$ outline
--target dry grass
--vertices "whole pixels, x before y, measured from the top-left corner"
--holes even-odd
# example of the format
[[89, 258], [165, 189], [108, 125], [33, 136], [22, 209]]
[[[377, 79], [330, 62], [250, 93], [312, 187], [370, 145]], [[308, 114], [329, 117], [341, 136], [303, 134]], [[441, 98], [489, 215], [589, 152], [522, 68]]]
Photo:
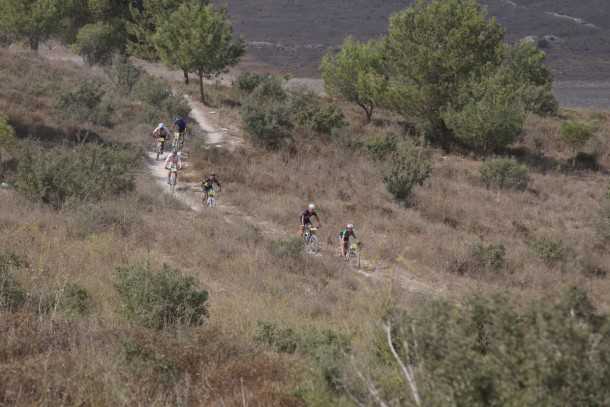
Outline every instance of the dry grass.
[[[596, 215], [608, 184], [602, 172], [569, 172], [533, 167], [531, 187], [524, 193], [487, 191], [478, 180], [479, 160], [435, 153], [433, 175], [428, 185], [417, 190], [415, 206], [401, 209], [386, 192], [378, 170], [364, 152], [319, 139], [307, 144], [300, 139], [293, 150], [271, 153], [246, 145], [233, 151], [192, 147], [190, 180], [214, 170], [224, 184], [220, 202], [229, 202], [238, 213], [231, 216], [220, 210], [197, 214], [164, 195], [145, 173], [138, 175], [136, 191], [119, 199], [97, 203], [97, 208], [130, 220], [98, 224], [90, 207], [68, 207], [58, 212], [26, 200], [13, 191], [0, 190], [0, 248], [26, 259], [28, 266], [15, 272], [19, 283], [30, 293], [52, 292], [68, 283], [77, 283], [91, 294], [95, 309], [88, 318], [68, 318], [60, 312], [40, 314], [29, 306], [17, 313], [0, 312], [0, 405], [182, 405], [242, 406], [244, 396], [248, 406], [300, 406], [303, 402], [294, 389], [306, 387], [329, 405], [337, 405], [338, 400], [326, 397], [310, 361], [304, 356], [275, 354], [252, 343], [257, 321], [272, 321], [291, 328], [329, 328], [351, 336], [356, 350], [370, 343], [377, 322], [389, 303], [398, 300], [408, 305], [431, 293], [457, 299], [471, 290], [509, 290], [517, 297], [550, 296], [567, 283], [588, 284], [598, 302], [607, 306], [608, 278], [591, 279], [578, 270], [585, 259], [607, 269], [610, 255], [595, 235]], [[113, 272], [117, 266], [144, 262], [155, 268], [166, 263], [195, 278], [210, 294], [210, 319], [206, 326], [161, 333], [141, 329], [119, 318]], [[54, 62], [50, 65], [31, 56], [16, 58], [0, 52], [2, 74], [14, 79], [1, 83], [0, 105], [14, 121], [37, 120], [32, 136], [45, 129], [61, 138], [61, 129], [74, 125], [56, 118], [49, 89], [100, 74]], [[321, 234], [326, 248], [322, 257], [278, 258], [271, 250], [272, 241], [296, 234], [300, 212], [310, 200], [317, 203], [324, 226]], [[367, 259], [393, 273], [403, 284], [359, 276], [332, 255], [341, 225], [355, 222]], [[479, 241], [505, 244], [509, 272], [496, 275], [454, 274], [455, 265], [467, 260], [473, 243]], [[112, 130], [99, 129], [101, 138], [144, 145], [150, 128], [140, 121], [141, 105], [126, 102]], [[558, 123], [553, 119], [536, 119], [530, 122], [522, 145], [529, 149], [534, 137], [545, 135], [543, 149], [548, 160], [567, 159], [556, 142]], [[571, 251], [563, 263], [549, 265], [537, 258], [530, 248], [530, 240], [540, 237], [560, 238]], [[210, 96], [222, 102], [216, 108], [219, 126], [238, 131], [238, 109], [222, 100], [237, 98], [218, 86]], [[348, 110], [355, 137], [364, 140], [380, 133], [401, 132], [391, 115], [380, 121], [379, 127], [360, 125], [357, 111]], [[26, 82], [38, 77], [43, 88], [37, 96]], [[17, 74], [19, 65], [29, 67], [22, 83]], [[597, 134], [601, 139], [608, 129], [607, 121]], [[277, 230], [273, 234], [261, 229], [265, 224]], [[48, 84], [56, 77], [65, 78], [57, 85]], [[131, 348], [137, 357], [127, 357]]]
[[[462, 156], [435, 154], [433, 174], [427, 185], [416, 192], [416, 204], [410, 208], [400, 208], [385, 190], [379, 171], [363, 150], [352, 150], [336, 143], [317, 141], [305, 142], [302, 136], [291, 151], [270, 153], [247, 146], [233, 152], [200, 150], [195, 159], [195, 167], [220, 174], [225, 184], [223, 198], [257, 218], [272, 219], [279, 228], [289, 233], [297, 230], [299, 212], [310, 202], [316, 202], [324, 225], [322, 236], [327, 245], [336, 245], [336, 235], [344, 223], [355, 223], [359, 234], [365, 242], [365, 255], [374, 262], [391, 264], [427, 283], [430, 289], [450, 293], [484, 289], [506, 289], [536, 297], [542, 293], [556, 292], [568, 284], [585, 284], [592, 289], [595, 298], [605, 305], [609, 286], [605, 278], [590, 281], [586, 269], [590, 263], [607, 272], [610, 254], [596, 234], [599, 209], [608, 186], [604, 168], [608, 165], [610, 123], [607, 114], [582, 111], [565, 111], [559, 119], [533, 117], [529, 119], [522, 142], [517, 146], [518, 159], [530, 163], [531, 183], [526, 192], [498, 192], [485, 189], [479, 179], [480, 160]], [[594, 122], [597, 127], [596, 136], [584, 150], [597, 153], [601, 171], [573, 170], [569, 168], [569, 151], [559, 142], [559, 125], [567, 118]], [[476, 242], [503, 244], [506, 248], [507, 271], [498, 275], [454, 275], [455, 265], [466, 260]], [[399, 134], [401, 130], [391, 115], [382, 116], [377, 125], [364, 126], [359, 119], [359, 112], [347, 107], [348, 118], [354, 123], [353, 134], [356, 139], [365, 140], [380, 134]], [[531, 241], [543, 238], [561, 240], [566, 250], [564, 261], [548, 265], [531, 250]]]

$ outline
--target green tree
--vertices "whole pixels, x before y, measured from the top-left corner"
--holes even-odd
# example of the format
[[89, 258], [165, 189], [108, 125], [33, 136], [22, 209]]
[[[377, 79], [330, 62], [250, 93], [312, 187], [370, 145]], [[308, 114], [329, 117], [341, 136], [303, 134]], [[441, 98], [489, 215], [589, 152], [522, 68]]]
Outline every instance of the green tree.
[[124, 40], [120, 32], [118, 34], [113, 25], [102, 22], [98, 23], [88, 24], [81, 28], [77, 35], [74, 48], [78, 54], [82, 56], [85, 62], [91, 65], [96, 64], [108, 64], [112, 59], [112, 55], [117, 52], [123, 52]]
[[154, 39], [155, 43], [163, 61], [171, 65], [177, 66], [184, 71], [195, 73], [199, 79], [201, 100], [205, 101], [203, 80], [216, 76], [223, 72], [230, 66], [237, 64], [245, 49], [243, 41], [234, 37], [231, 24], [224, 10], [217, 10], [212, 6], [202, 6], [197, 0], [190, 3], [181, 5], [159, 28]]
[[391, 17], [388, 36], [386, 42], [386, 56], [390, 82], [389, 101], [392, 107], [409, 119], [415, 119], [430, 130], [431, 135], [443, 142], [450, 134], [440, 114], [456, 99], [465, 82], [475, 81], [488, 72], [489, 66], [497, 66], [501, 63], [503, 55], [502, 41], [505, 31], [493, 19], [488, 20], [484, 11], [475, 0], [436, 0], [430, 1], [418, 0], [413, 6]]
[[0, 0], [0, 31], [4, 35], [14, 39], [26, 41], [32, 50], [38, 50], [40, 43], [46, 40], [59, 30], [62, 13], [62, 0]]
[[347, 38], [343, 44], [340, 52], [335, 55], [329, 53], [322, 58], [321, 68], [326, 90], [329, 95], [341, 97], [363, 109], [365, 113], [367, 122], [371, 121], [375, 108], [379, 106], [387, 89], [387, 82], [383, 72], [383, 51], [382, 44], [378, 41], [370, 41], [366, 43], [361, 43], [351, 38]]
[[[162, 23], [166, 19], [183, 4], [190, 0], [139, 0], [129, 5], [130, 15], [131, 16], [127, 24], [127, 30], [129, 35], [128, 48], [129, 53], [148, 60], [156, 60], [160, 57], [154, 43], [154, 35], [158, 28]], [[208, 4], [209, 0], [197, 0], [202, 6]]]
[[506, 69], [500, 69], [494, 74], [464, 84], [463, 88], [459, 89], [452, 104], [446, 107], [444, 112], [440, 116], [444, 123], [458, 141], [471, 149], [486, 154], [495, 152], [513, 143], [521, 133], [525, 120], [525, 110], [522, 104], [522, 100], [510, 74]]
[[526, 110], [541, 115], [552, 115], [557, 114], [558, 108], [558, 103], [552, 92], [553, 76], [550, 70], [544, 63], [546, 56], [544, 52], [540, 50], [532, 43], [523, 41], [515, 46], [505, 46], [505, 58], [504, 65], [512, 75], [513, 83], [518, 86], [518, 93]]

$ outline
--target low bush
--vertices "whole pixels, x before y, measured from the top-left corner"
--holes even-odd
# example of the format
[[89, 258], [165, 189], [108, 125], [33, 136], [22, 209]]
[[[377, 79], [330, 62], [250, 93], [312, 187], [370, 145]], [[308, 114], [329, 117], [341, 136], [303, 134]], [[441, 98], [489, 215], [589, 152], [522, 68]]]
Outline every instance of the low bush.
[[572, 150], [575, 156], [578, 150], [584, 147], [593, 136], [594, 129], [590, 124], [574, 121], [567, 121], [562, 124], [560, 130], [560, 140]]
[[187, 117], [191, 110], [187, 102], [183, 97], [173, 94], [171, 88], [166, 82], [148, 75], [142, 75], [140, 79], [135, 86], [134, 91], [134, 95], [140, 100], [146, 103], [148, 112], [146, 116], [152, 116], [150, 121], [155, 122], [159, 120], [159, 116], [165, 116], [172, 118], [176, 116]]
[[527, 189], [529, 181], [529, 172], [527, 166], [520, 164], [514, 159], [503, 158], [486, 160], [480, 167], [480, 176], [483, 183], [487, 188], [510, 189], [522, 191]]
[[291, 118], [291, 112], [288, 103], [288, 95], [284, 90], [279, 79], [271, 78], [262, 83], [248, 96], [242, 102], [241, 115], [245, 128], [252, 138], [254, 143], [270, 149], [276, 149], [281, 147], [291, 140], [291, 132], [294, 127]]
[[13, 273], [17, 269], [25, 266], [25, 262], [18, 256], [11, 252], [0, 252], [0, 310], [14, 310], [22, 306], [26, 300], [26, 292], [17, 281]]
[[548, 264], [553, 264], [565, 260], [567, 250], [562, 241], [546, 237], [535, 239], [529, 242], [530, 250], [538, 257]]
[[482, 271], [487, 272], [499, 272], [505, 268], [506, 264], [505, 256], [506, 252], [505, 246], [502, 244], [491, 244], [487, 245], [483, 243], [479, 242], [472, 247], [471, 251], [471, 255], [477, 268]]
[[86, 81], [81, 83], [74, 89], [67, 90], [58, 96], [56, 107], [64, 116], [85, 125], [90, 124], [105, 126], [110, 127], [112, 123], [111, 120], [114, 109], [109, 99], [105, 97], [106, 93], [103, 88], [103, 84], [93, 81]]
[[411, 197], [413, 190], [416, 186], [420, 186], [431, 176], [432, 165], [428, 154], [424, 148], [417, 146], [410, 141], [401, 143], [396, 150], [392, 153], [388, 167], [385, 169], [384, 182], [388, 191], [399, 201], [406, 201]]
[[161, 383], [166, 384], [173, 384], [179, 379], [182, 373], [179, 368], [176, 362], [164, 352], [159, 352], [153, 344], [144, 342], [139, 337], [125, 337], [120, 340], [121, 349], [121, 353], [125, 362], [137, 373], [145, 374], [149, 379], [151, 372], [160, 379]]
[[453, 405], [472, 406], [506, 405], [531, 406], [603, 406], [610, 397], [610, 390], [605, 381], [610, 376], [608, 328], [610, 315], [596, 308], [584, 289], [572, 288], [556, 298], [518, 304], [499, 296], [477, 296], [463, 299], [458, 305], [441, 300], [428, 301], [407, 311], [397, 310], [382, 322], [390, 328], [390, 342], [386, 331], [379, 333], [382, 338], [371, 343], [371, 355], [365, 359], [368, 374], [357, 371], [353, 364], [346, 364], [342, 381], [348, 385], [342, 389], [358, 400], [357, 404], [367, 405], [372, 389], [378, 391], [378, 397], [389, 406], [392, 400], [402, 400], [396, 405], [412, 405], [413, 394], [405, 383], [403, 371], [394, 358], [388, 343], [392, 343], [397, 356], [416, 378], [422, 405], [429, 406]]
[[378, 161], [382, 161], [392, 153], [396, 151], [398, 146], [398, 142], [396, 137], [391, 135], [384, 136], [380, 136], [367, 141], [366, 146], [369, 155], [373, 160]]
[[93, 308], [93, 301], [88, 291], [84, 288], [76, 284], [68, 283], [66, 286], [59, 290], [57, 297], [57, 301], [56, 308], [61, 311], [69, 317], [79, 317], [89, 315]]
[[330, 135], [336, 130], [345, 127], [347, 124], [342, 111], [334, 104], [325, 102], [318, 96], [311, 92], [299, 92], [291, 94], [291, 109], [293, 121], [297, 126], [322, 134]]
[[271, 242], [271, 252], [275, 257], [284, 258], [291, 258], [295, 259], [301, 257], [303, 253], [303, 240], [298, 237], [294, 237], [289, 239], [281, 240], [275, 240]]
[[281, 327], [271, 322], [258, 321], [255, 337], [255, 341], [270, 347], [276, 352], [285, 353], [299, 353], [309, 357], [314, 362], [327, 385], [332, 389], [336, 390], [344, 359], [351, 351], [351, 342], [348, 337], [330, 330], [322, 330], [310, 328], [306, 328], [300, 331], [296, 331], [291, 328]]
[[237, 85], [238, 89], [243, 93], [241, 94], [247, 95], [251, 93], [264, 81], [268, 78], [268, 75], [262, 75], [250, 72], [241, 73], [237, 79]]
[[46, 150], [33, 147], [29, 148], [19, 162], [16, 181], [17, 189], [32, 200], [42, 202], [57, 208], [63, 207], [67, 200], [85, 201], [97, 201], [104, 198], [133, 190], [134, 186], [134, 176], [133, 171], [136, 159], [132, 151], [122, 148], [87, 144], [68, 149], [59, 147]]
[[120, 312], [127, 319], [148, 328], [160, 329], [177, 324], [194, 325], [202, 324], [208, 315], [207, 306], [208, 295], [207, 291], [198, 289], [195, 280], [191, 277], [183, 276], [177, 271], [165, 265], [157, 273], [146, 266], [136, 265], [134, 266], [121, 267], [116, 270], [116, 281], [115, 285], [121, 301]]
[[161, 80], [148, 75], [142, 75], [140, 79], [135, 85], [134, 92], [135, 96], [140, 100], [152, 106], [158, 106], [165, 100], [172, 95], [171, 88], [166, 83]]

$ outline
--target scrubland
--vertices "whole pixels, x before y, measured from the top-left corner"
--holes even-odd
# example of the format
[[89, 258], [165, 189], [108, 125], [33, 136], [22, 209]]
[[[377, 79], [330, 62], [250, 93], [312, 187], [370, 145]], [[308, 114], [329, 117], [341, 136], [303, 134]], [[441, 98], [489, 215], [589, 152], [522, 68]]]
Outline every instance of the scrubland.
[[[18, 179], [22, 150], [28, 148], [73, 150], [83, 125], [92, 134], [84, 143], [116, 146], [137, 157], [128, 171], [133, 180], [126, 189], [94, 200], [65, 201], [56, 208], [11, 189], [0, 190], [0, 267], [4, 299], [0, 313], [0, 405], [177, 405], [246, 406], [352, 405], [343, 389], [351, 385], [338, 379], [348, 353], [356, 365], [367, 362], [372, 376], [383, 374], [381, 386], [387, 394], [402, 384], [386, 351], [381, 353], [379, 326], [389, 310], [398, 305], [408, 312], [427, 307], [429, 297], [460, 304], [473, 293], [485, 297], [507, 293], [515, 310], [532, 301], [551, 302], [570, 286], [582, 287], [599, 309], [608, 309], [610, 251], [599, 228], [604, 228], [602, 211], [609, 190], [606, 169], [610, 163], [609, 114], [563, 110], [559, 118], [530, 117], [520, 142], [505, 153], [528, 165], [530, 181], [525, 191], [487, 189], [480, 178], [481, 158], [432, 148], [432, 175], [407, 205], [397, 203], [385, 189], [380, 164], [371, 157], [372, 146], [385, 136], [409, 137], [400, 120], [388, 113], [366, 126], [350, 106], [341, 106], [350, 125], [332, 138], [297, 129], [292, 146], [275, 152], [255, 146], [238, 123], [240, 94], [234, 89], [211, 85], [208, 90], [219, 124], [244, 140], [234, 149], [207, 149], [202, 140], [187, 140], [190, 166], [187, 181], [213, 171], [224, 184], [220, 199], [256, 219], [267, 222], [282, 233], [268, 235], [259, 225], [238, 217], [229, 222], [222, 210], [196, 213], [161, 192], [148, 177], [142, 151], [150, 146], [149, 132], [159, 119], [169, 120], [169, 112], [151, 109], [137, 93], [120, 96], [104, 72], [41, 59], [29, 53], [1, 52], [0, 109], [15, 129], [20, 148], [2, 156], [3, 178], [13, 185]], [[140, 266], [155, 273], [165, 265], [178, 270], [210, 294], [203, 324], [168, 323], [164, 329], [148, 328], [124, 316], [125, 299], [119, 295], [116, 269]], [[100, 81], [113, 108], [109, 126], [70, 119], [57, 110], [57, 95], [87, 80]], [[571, 152], [560, 142], [560, 123], [569, 117], [595, 123], [595, 136], [587, 146], [596, 157], [596, 168], [573, 168]], [[294, 244], [300, 211], [310, 202], [316, 202], [323, 224], [321, 234], [325, 248], [321, 257], [304, 256]], [[368, 277], [354, 271], [335, 256], [339, 228], [353, 222], [363, 245]], [[406, 399], [397, 399], [395, 405], [413, 405]]]

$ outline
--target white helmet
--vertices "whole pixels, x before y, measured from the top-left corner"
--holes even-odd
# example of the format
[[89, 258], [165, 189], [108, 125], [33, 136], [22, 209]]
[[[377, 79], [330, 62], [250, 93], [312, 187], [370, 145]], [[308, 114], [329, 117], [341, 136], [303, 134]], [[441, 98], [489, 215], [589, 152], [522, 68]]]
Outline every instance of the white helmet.
[[347, 224], [347, 229], [353, 229], [354, 225], [352, 224]]
[[164, 123], [159, 123], [158, 127], [160, 128], [164, 128], [165, 127]]
[[315, 205], [312, 203], [311, 202], [308, 206], [308, 207], [310, 210], [314, 210], [315, 209]]

